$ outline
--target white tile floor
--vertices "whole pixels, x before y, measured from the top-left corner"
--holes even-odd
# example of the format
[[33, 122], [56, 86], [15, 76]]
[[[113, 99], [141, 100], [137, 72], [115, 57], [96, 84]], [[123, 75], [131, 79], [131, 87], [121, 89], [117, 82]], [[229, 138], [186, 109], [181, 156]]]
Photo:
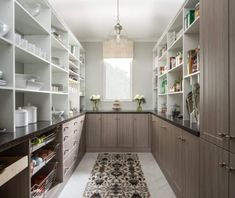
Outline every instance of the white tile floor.
[[[147, 184], [152, 198], [176, 198], [171, 188], [167, 182], [158, 165], [153, 157], [151, 153], [138, 153], [139, 156], [143, 172], [147, 181]], [[87, 183], [95, 161], [97, 157], [97, 153], [86, 153], [84, 157], [65, 187], [61, 193], [59, 197], [60, 198], [82, 198]]]

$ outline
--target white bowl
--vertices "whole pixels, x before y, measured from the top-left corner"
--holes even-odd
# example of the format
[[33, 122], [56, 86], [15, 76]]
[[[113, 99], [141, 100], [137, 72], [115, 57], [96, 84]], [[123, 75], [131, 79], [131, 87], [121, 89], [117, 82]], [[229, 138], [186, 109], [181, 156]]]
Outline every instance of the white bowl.
[[39, 90], [44, 86], [44, 83], [42, 82], [37, 82], [32, 80], [28, 80], [27, 83], [26, 87], [28, 88], [26, 89]]
[[0, 36], [4, 36], [8, 33], [10, 29], [8, 25], [1, 22], [0, 23]]

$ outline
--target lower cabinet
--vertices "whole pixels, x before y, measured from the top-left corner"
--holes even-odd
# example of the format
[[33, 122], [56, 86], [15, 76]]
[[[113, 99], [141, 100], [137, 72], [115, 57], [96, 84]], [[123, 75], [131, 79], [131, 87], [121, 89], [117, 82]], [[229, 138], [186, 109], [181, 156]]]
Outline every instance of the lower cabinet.
[[173, 189], [177, 197], [188, 198], [199, 198], [199, 137], [194, 136], [183, 130], [160, 119], [153, 115], [152, 120], [152, 151], [154, 156], [158, 162], [165, 175]]
[[101, 142], [103, 147], [108, 148], [116, 148], [117, 146], [117, 115], [115, 114], [103, 114], [101, 115], [102, 119], [102, 125], [101, 130], [102, 128], [101, 138]]
[[88, 114], [86, 117], [86, 147], [90, 149], [94, 149], [102, 147], [101, 146], [101, 114]]
[[[228, 198], [229, 196], [229, 173], [228, 169], [229, 159], [229, 152], [217, 146], [202, 139], [200, 141], [200, 197], [203, 198]], [[233, 184], [232, 189], [234, 189], [234, 185]], [[235, 196], [231, 196], [231, 198], [233, 197]], [[232, 191], [231, 194], [233, 194]], [[232, 177], [231, 180], [232, 182]]]
[[134, 134], [133, 127], [133, 114], [118, 114], [117, 117], [118, 123], [117, 127], [118, 135], [118, 147], [123, 148], [133, 148], [134, 144], [134, 139], [133, 132]]
[[149, 113], [139, 113], [135, 114], [127, 113], [94, 113], [88, 113], [86, 121], [87, 145], [87, 151], [137, 151], [150, 151], [150, 136], [149, 117]]
[[133, 114], [134, 120], [134, 147], [138, 149], [145, 149], [149, 148], [150, 141], [149, 132], [149, 114]]

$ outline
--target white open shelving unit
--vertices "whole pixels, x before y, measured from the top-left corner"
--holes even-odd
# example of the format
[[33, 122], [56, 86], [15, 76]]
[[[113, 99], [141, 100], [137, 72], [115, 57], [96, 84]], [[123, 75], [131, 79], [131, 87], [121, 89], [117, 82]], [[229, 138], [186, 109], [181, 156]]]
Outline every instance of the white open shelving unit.
[[[25, 0], [0, 0], [0, 21], [10, 26], [10, 32], [6, 35], [0, 38], [0, 70], [3, 71], [3, 79], [7, 81], [7, 86], [0, 86], [0, 107], [1, 111], [0, 128], [4, 128], [11, 132], [16, 131], [15, 122], [15, 109], [26, 105], [29, 103], [38, 107], [38, 121], [52, 121], [52, 107], [57, 110], [65, 111], [65, 114], [70, 115], [84, 108], [85, 84], [85, 51], [80, 43], [64, 22], [57, 14], [50, 4], [45, 0], [31, 0], [40, 3], [41, 7], [40, 14], [35, 17], [30, 14], [25, 7]], [[44, 83], [43, 87], [39, 90], [35, 90], [17, 87], [19, 86], [15, 81], [15, 74], [28, 74], [40, 77], [40, 81]], [[27, 47], [20, 45], [16, 40], [16, 34], [20, 34], [22, 38], [33, 44], [44, 52], [44, 56], [36, 54], [36, 52], [31, 50]], [[54, 84], [58, 84], [62, 85], [63, 89], [57, 92], [52, 88]], [[59, 40], [52, 32], [52, 27], [61, 34]]]
[[[169, 25], [166, 29], [163, 34], [158, 41], [153, 50], [153, 106], [155, 110], [161, 112], [163, 107], [167, 108], [166, 109], [166, 114], [171, 115], [171, 110], [174, 104], [178, 105], [184, 120], [190, 120], [190, 117], [188, 113], [186, 104], [186, 100], [188, 93], [192, 91], [192, 84], [199, 83], [200, 73], [200, 69], [198, 66], [198, 70], [193, 73], [188, 73], [188, 51], [198, 48], [200, 49], [199, 39], [200, 17], [195, 18], [195, 19], [191, 24], [186, 27], [185, 20], [186, 15], [190, 9], [192, 11], [199, 2], [199, 0], [186, 0], [174, 19]], [[182, 62], [171, 69], [170, 65], [170, 57], [176, 57], [178, 52], [182, 52]], [[176, 80], [181, 81], [181, 91], [172, 92], [170, 88], [171, 88]], [[174, 31], [176, 34], [174, 41], [171, 40], [171, 35]], [[160, 72], [162, 67], [166, 67], [165, 68], [164, 72]], [[163, 88], [165, 84], [165, 90]]]

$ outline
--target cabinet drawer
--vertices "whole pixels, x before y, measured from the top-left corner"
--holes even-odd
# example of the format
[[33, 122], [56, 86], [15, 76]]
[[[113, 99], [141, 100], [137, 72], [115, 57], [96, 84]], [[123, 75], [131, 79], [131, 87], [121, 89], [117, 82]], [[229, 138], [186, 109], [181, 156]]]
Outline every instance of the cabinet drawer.
[[71, 126], [70, 122], [66, 122], [68, 123], [64, 123], [62, 126], [63, 133], [63, 137], [64, 141], [68, 138], [71, 132], [71, 128], [70, 124]]
[[70, 139], [66, 140], [63, 145], [63, 155], [65, 159], [71, 151], [73, 146], [73, 141], [71, 137]]
[[64, 167], [63, 170], [65, 176], [67, 172], [71, 167], [71, 165], [73, 165], [76, 159], [76, 157], [75, 152], [71, 152], [69, 156], [68, 156], [64, 162]]

